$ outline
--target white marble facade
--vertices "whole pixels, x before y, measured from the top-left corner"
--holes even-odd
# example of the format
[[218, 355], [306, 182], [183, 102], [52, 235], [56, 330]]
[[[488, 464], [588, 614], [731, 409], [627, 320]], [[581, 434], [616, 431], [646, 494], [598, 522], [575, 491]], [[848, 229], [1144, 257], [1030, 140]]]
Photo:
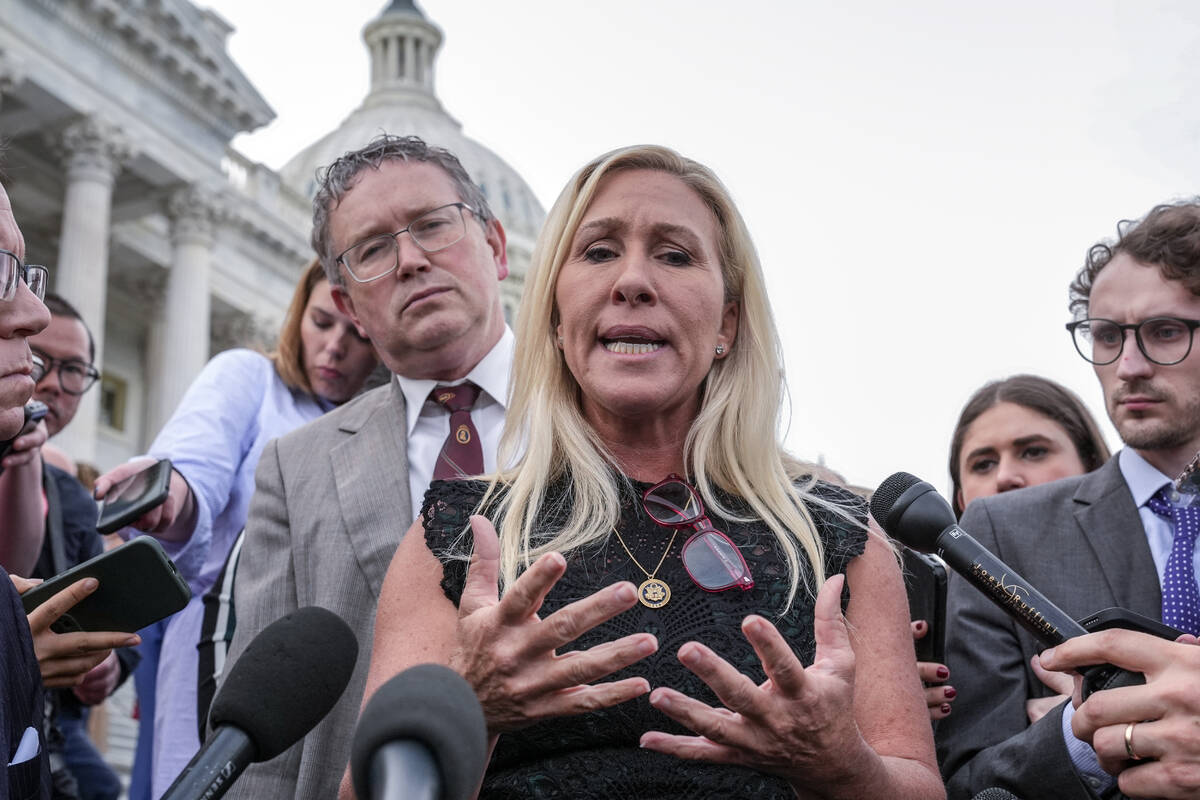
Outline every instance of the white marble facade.
[[514, 313], [543, 209], [520, 176], [487, 148], [466, 137], [435, 96], [433, 76], [442, 34], [410, 1], [394, 0], [363, 32], [372, 60], [369, 93], [344, 124], [293, 158], [278, 174], [230, 149], [232, 136], [265, 125], [275, 114], [226, 53], [229, 23], [185, 0], [0, 0], [0, 141], [5, 143], [3, 178], [27, 242], [28, 261], [50, 267], [52, 288], [79, 308], [94, 332], [104, 381], [86, 395], [76, 419], [55, 441], [76, 458], [106, 468], [145, 449], [209, 354], [235, 345], [270, 347], [300, 271], [312, 256], [309, 238], [314, 171], [343, 152], [364, 144], [379, 131], [417, 135], [454, 150], [483, 189], [508, 232], [511, 275], [504, 288], [506, 311]]

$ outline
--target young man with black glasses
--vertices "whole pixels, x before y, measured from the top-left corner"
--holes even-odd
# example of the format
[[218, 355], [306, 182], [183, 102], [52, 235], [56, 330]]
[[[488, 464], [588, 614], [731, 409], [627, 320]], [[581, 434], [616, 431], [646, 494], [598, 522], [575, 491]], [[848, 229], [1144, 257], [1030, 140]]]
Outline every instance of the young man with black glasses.
[[[947, 662], [959, 693], [954, 712], [938, 726], [939, 755], [950, 798], [967, 798], [988, 787], [1001, 786], [1023, 797], [1087, 798], [1120, 796], [1195, 797], [1177, 779], [1200, 773], [1200, 692], [1200, 648], [1193, 647], [1200, 630], [1199, 552], [1200, 509], [1175, 490], [1175, 481], [1200, 449], [1200, 350], [1193, 341], [1200, 322], [1200, 201], [1155, 207], [1142, 221], [1122, 225], [1117, 242], [1094, 245], [1071, 287], [1071, 308], [1077, 319], [1068, 326], [1079, 354], [1094, 366], [1111, 419], [1126, 447], [1094, 473], [974, 501], [961, 519], [965, 529], [1076, 619], [1110, 606], [1119, 606], [1163, 622], [1189, 635], [1179, 645], [1128, 632], [1098, 634], [1061, 647], [1044, 664], [1061, 670], [1104, 659], [1147, 674], [1147, 686], [1105, 693], [1106, 699], [1075, 708], [1067, 699], [1035, 723], [1027, 723], [1026, 701], [1056, 693], [1038, 680], [1030, 659], [1044, 649], [964, 580], [952, 576], [948, 611], [952, 624]], [[1079, 660], [1079, 652], [1088, 652], [1094, 661]]]

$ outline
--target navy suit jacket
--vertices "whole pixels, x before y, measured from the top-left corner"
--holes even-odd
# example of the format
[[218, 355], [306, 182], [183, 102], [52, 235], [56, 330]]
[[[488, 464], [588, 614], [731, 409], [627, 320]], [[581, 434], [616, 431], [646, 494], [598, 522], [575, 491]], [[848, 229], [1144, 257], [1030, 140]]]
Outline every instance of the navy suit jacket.
[[[44, 703], [39, 668], [33, 651], [31, 635], [19, 596], [6, 574], [0, 573], [0, 658], [0, 752], [6, 772], [4, 781], [0, 781], [0, 800], [41, 800], [49, 797], [50, 779], [43, 734]], [[33, 728], [38, 739], [38, 754], [33, 758], [12, 766], [7, 766], [13, 759], [25, 733], [28, 728]]]

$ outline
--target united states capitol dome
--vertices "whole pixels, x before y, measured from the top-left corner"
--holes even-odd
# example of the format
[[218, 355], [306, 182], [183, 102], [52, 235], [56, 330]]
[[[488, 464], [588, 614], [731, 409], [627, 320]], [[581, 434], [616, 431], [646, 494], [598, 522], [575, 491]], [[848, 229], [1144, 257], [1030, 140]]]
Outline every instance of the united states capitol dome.
[[445, 111], [434, 90], [435, 65], [443, 34], [411, 0], [393, 0], [377, 17], [366, 25], [362, 34], [371, 59], [370, 91], [359, 107], [337, 128], [297, 154], [280, 171], [283, 181], [311, 200], [316, 190], [316, 172], [346, 152], [361, 147], [380, 134], [413, 135], [454, 152], [483, 193], [506, 230], [510, 274], [501, 284], [505, 313], [513, 320], [536, 237], [546, 213], [524, 179], [499, 156], [480, 143], [464, 135], [461, 124]]

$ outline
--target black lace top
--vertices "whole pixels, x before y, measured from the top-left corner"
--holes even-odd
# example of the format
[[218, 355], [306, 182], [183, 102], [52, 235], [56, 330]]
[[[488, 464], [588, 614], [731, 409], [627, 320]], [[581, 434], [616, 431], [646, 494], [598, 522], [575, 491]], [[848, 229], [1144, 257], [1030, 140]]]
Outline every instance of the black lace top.
[[[796, 796], [784, 780], [746, 768], [683, 760], [639, 748], [639, 736], [648, 729], [693, 735], [651, 706], [645, 696], [599, 712], [550, 720], [500, 737], [484, 781], [481, 798], [780, 798]], [[708, 509], [710, 520], [739, 546], [755, 580], [753, 589], [707, 593], [692, 582], [678, 555], [688, 531], [681, 531], [657, 575], [672, 589], [669, 603], [658, 610], [639, 605], [582, 636], [572, 646], [581, 650], [637, 632], [650, 632], [659, 639], [659, 651], [611, 677], [615, 679], [644, 675], [652, 686], [669, 686], [714, 706], [719, 704], [711, 690], [677, 661], [676, 652], [686, 641], [701, 641], [758, 683], [765, 679], [760, 663], [739, 629], [744, 616], [757, 612], [775, 623], [805, 665], [811, 664], [815, 653], [812, 600], [801, 589], [788, 613], [780, 618], [789, 591], [786, 564], [768, 527], [762, 523], [730, 525]], [[485, 483], [468, 481], [435, 481], [426, 496], [422, 512], [428, 546], [443, 564], [442, 588], [456, 607], [461, 597], [472, 540], [467, 521], [483, 496]], [[612, 534], [599, 544], [565, 554], [568, 570], [543, 603], [542, 617], [611, 583], [627, 579], [638, 586], [645, 578]], [[643, 566], [654, 569], [672, 534], [648, 518], [641, 507], [641, 494], [650, 485], [634, 483], [634, 491], [623, 498], [619, 528], [625, 543]], [[849, 560], [863, 552], [867, 533], [827, 509], [811, 507], [824, 545], [826, 574], [843, 573]], [[819, 495], [851, 509], [856, 518], [866, 521], [865, 504], [858, 498], [829, 484], [818, 484]], [[551, 507], [570, 501], [565, 483], [547, 497]], [[735, 497], [721, 497], [730, 508], [739, 511], [745, 506]], [[555, 531], [555, 513], [549, 513], [545, 530]]]

